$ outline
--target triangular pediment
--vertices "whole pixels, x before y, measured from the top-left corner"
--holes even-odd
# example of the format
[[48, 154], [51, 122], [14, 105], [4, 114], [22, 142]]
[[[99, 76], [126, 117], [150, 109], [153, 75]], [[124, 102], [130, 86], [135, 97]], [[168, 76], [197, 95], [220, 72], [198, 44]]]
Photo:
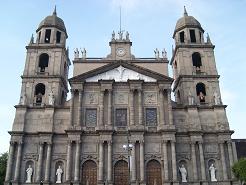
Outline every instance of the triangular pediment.
[[113, 80], [116, 82], [126, 82], [129, 80], [143, 80], [144, 82], [148, 82], [167, 81], [171, 82], [174, 80], [171, 78], [163, 75], [145, 68], [129, 63], [125, 61], [118, 61], [93, 70], [72, 78], [68, 81], [73, 82], [97, 82], [100, 80]]
[[130, 69], [126, 68], [121, 65], [116, 68], [110, 70], [96, 75], [85, 79], [86, 82], [97, 82], [100, 80], [113, 80], [116, 82], [126, 82], [129, 80], [142, 80], [146, 82], [154, 82], [158, 81], [154, 78], [145, 75]]

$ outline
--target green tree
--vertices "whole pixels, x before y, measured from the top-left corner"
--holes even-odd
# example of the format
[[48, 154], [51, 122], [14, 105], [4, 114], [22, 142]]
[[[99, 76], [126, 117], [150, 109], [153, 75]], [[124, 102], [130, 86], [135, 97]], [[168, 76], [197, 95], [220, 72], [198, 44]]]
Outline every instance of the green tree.
[[5, 153], [1, 154], [0, 159], [0, 185], [3, 185], [4, 183], [6, 171], [7, 164], [8, 154], [6, 151]]
[[240, 160], [233, 165], [232, 170], [236, 178], [238, 178], [241, 182], [241, 184], [244, 184], [246, 181], [246, 158], [241, 158]]

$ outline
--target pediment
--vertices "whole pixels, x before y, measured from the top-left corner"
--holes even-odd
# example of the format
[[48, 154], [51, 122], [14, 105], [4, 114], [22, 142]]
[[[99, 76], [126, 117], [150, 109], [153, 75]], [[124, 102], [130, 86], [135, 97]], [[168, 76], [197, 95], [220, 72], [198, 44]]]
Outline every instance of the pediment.
[[70, 84], [72, 82], [97, 82], [100, 80], [113, 80], [116, 82], [126, 82], [129, 80], [141, 80], [145, 82], [149, 82], [166, 81], [172, 83], [173, 79], [164, 75], [136, 65], [125, 61], [116, 61], [104, 66], [98, 68], [87, 72], [83, 74], [76, 76], [70, 79], [69, 80]]
[[130, 69], [126, 68], [121, 65], [116, 68], [110, 70], [96, 75], [85, 79], [86, 82], [97, 82], [100, 80], [113, 80], [116, 82], [126, 82], [129, 80], [142, 80], [146, 82], [156, 82], [157, 80], [151, 77], [140, 73]]

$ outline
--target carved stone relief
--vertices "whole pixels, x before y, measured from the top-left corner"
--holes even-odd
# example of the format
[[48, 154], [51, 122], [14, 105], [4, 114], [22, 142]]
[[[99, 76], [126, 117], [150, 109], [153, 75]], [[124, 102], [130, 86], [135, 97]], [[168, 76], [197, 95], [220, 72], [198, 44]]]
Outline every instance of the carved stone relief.
[[157, 94], [154, 92], [145, 92], [144, 95], [144, 104], [157, 104]]
[[90, 92], [85, 92], [85, 104], [88, 104], [86, 105], [91, 104], [98, 104], [98, 93]]
[[128, 104], [128, 94], [127, 93], [117, 92], [115, 94], [115, 104]]
[[159, 153], [160, 151], [160, 144], [156, 143], [149, 143], [146, 147], [146, 152], [149, 153]]

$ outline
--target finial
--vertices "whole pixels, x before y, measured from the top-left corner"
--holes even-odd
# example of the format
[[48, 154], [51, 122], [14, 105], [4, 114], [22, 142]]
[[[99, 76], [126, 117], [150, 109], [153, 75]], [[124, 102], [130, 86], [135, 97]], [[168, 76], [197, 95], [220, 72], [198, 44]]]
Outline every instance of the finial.
[[184, 16], [188, 16], [188, 14], [186, 10], [186, 7], [184, 5]]
[[209, 34], [207, 32], [207, 43], [210, 44], [211, 44], [211, 42]]
[[33, 44], [34, 42], [34, 37], [32, 33], [31, 38], [29, 44]]
[[53, 15], [57, 16], [55, 15], [57, 15], [56, 8], [56, 4], [53, 12]]

